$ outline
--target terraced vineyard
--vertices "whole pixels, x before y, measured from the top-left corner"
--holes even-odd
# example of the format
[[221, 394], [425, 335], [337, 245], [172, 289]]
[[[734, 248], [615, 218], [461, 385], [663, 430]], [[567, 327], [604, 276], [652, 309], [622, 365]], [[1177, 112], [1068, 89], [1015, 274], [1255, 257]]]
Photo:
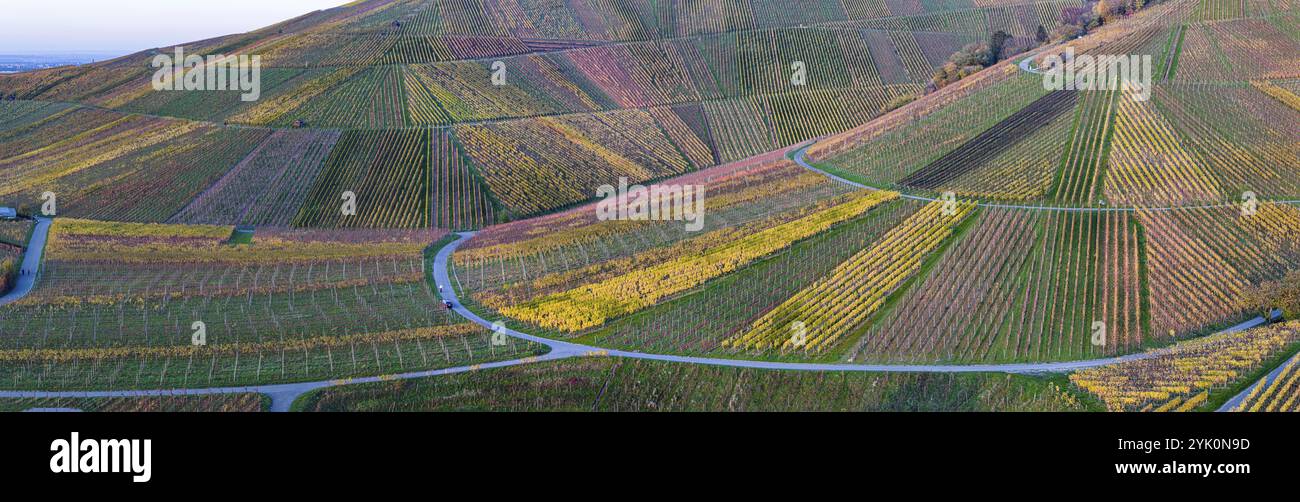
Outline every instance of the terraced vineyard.
[[[526, 341], [492, 345], [487, 331], [435, 307], [437, 301], [424, 277], [423, 249], [440, 235], [436, 232], [319, 231], [295, 230], [259, 233], [250, 245], [228, 245], [232, 227], [157, 225], [59, 219], [52, 230], [40, 288], [0, 314], [0, 332], [5, 334], [0, 356], [4, 384], [10, 388], [139, 388], [236, 385], [252, 382], [285, 381], [449, 365], [533, 351]], [[203, 344], [191, 344], [200, 328], [205, 333]]]
[[[856, 358], [873, 360], [942, 361], [1009, 361], [1025, 359], [1073, 359], [1128, 352], [1142, 346], [1150, 332], [1143, 317], [1147, 306], [1141, 284], [1141, 235], [1136, 220], [1124, 214], [1037, 214], [1021, 210], [988, 210], [968, 233], [935, 267], [933, 273], [900, 301], [900, 305], [869, 332], [853, 351]], [[1098, 345], [1092, 340], [1096, 321], [1103, 324], [1107, 339]]]
[[1101, 398], [1110, 410], [1175, 411], [1190, 411], [1205, 403], [1211, 393], [1226, 387], [1296, 341], [1295, 324], [1213, 336], [1178, 344], [1158, 352], [1156, 356], [1144, 360], [1077, 372], [1071, 376], [1071, 381]]
[[[301, 208], [292, 223], [300, 227], [422, 228], [432, 227], [457, 229], [478, 227], [494, 220], [495, 204], [477, 176], [468, 165], [467, 158], [449, 133], [435, 130], [417, 131], [349, 131], [339, 137], [309, 191], [302, 196]], [[342, 208], [342, 195], [350, 191], [355, 197], [355, 214], [348, 214]], [[401, 166], [402, 170], [390, 169], [384, 166]]]
[[[1269, 325], [1275, 304], [1286, 316], [1300, 311], [1286, 285], [1300, 261], [1300, 41], [1294, 1], [1163, 0], [1138, 4], [1013, 0], [838, 1], [706, 0], [685, 2], [361, 0], [253, 31], [182, 45], [188, 55], [262, 55], [260, 98], [244, 102], [239, 91], [154, 91], [150, 61], [177, 48], [162, 47], [98, 63], [0, 75], [0, 205], [20, 219], [0, 221], [0, 294], [0, 346], [0, 409], [59, 408], [111, 411], [284, 411], [292, 404], [309, 410], [890, 410], [1206, 410], [1230, 401], [1244, 411], [1295, 410], [1297, 321]], [[1152, 82], [1111, 88], [1055, 89], [1044, 76], [1050, 56], [1152, 55]]]
[[12, 398], [0, 399], [0, 411], [13, 412], [50, 410], [69, 411], [81, 411], [103, 413], [136, 413], [159, 412], [169, 413], [184, 412], [192, 413], [201, 412], [207, 413], [218, 412], [262, 412], [267, 406], [266, 400], [263, 396], [253, 393], [246, 394], [226, 394], [202, 396], [183, 396], [128, 398]]
[[12, 286], [19, 272], [19, 268], [21, 264], [22, 248], [17, 246], [5, 243], [0, 243], [0, 292], [7, 292]]
[[723, 342], [723, 346], [746, 350], [788, 350], [823, 351], [833, 346], [840, 337], [882, 306], [893, 291], [919, 269], [924, 257], [938, 247], [972, 209], [971, 204], [953, 204], [952, 208], [945, 207], [945, 203], [931, 203], [883, 236], [879, 244], [863, 250], [836, 267], [826, 278], [798, 293], [753, 323], [748, 331]]
[[[138, 53], [101, 64], [0, 76], [0, 96], [9, 98], [0, 160], [6, 168], [4, 196], [30, 208], [48, 188], [63, 198], [67, 215], [135, 221], [322, 227], [410, 228], [431, 225], [449, 229], [480, 228], [500, 220], [533, 216], [592, 199], [594, 187], [624, 177], [643, 182], [746, 158], [864, 124], [894, 98], [918, 92], [946, 56], [962, 44], [983, 37], [1008, 8], [940, 4], [899, 10], [828, 2], [792, 13], [771, 2], [712, 0], [651, 13], [619, 1], [572, 5], [551, 2], [522, 10], [504, 4], [371, 0], [247, 33], [184, 45], [187, 54], [253, 54], [265, 57], [260, 100], [245, 103], [240, 91], [155, 92], [146, 66], [152, 53]], [[862, 29], [857, 24], [931, 12], [961, 23], [919, 23]], [[149, 211], [128, 211], [111, 205], [119, 195], [169, 198]], [[356, 217], [344, 218], [332, 209], [346, 190], [363, 199]], [[121, 164], [152, 163], [167, 156], [173, 169], [127, 174]], [[41, 161], [64, 168], [48, 170], [20, 156], [44, 148], [61, 154]], [[193, 136], [164, 142], [157, 133], [194, 128]], [[415, 131], [429, 128], [450, 129], [418, 139]], [[162, 183], [181, 184], [184, 189], [162, 192]], [[795, 84], [796, 63], [805, 76]]]
[[1292, 412], [1297, 411], [1296, 385], [1297, 357], [1292, 357], [1281, 366], [1278, 373], [1260, 381], [1253, 387], [1234, 411], [1265, 412]]
[[455, 130], [468, 155], [483, 169], [487, 184], [509, 210], [522, 216], [555, 209], [591, 198], [599, 185], [615, 183], [622, 177], [634, 180], [649, 180], [683, 173], [691, 169], [689, 162], [659, 128], [651, 115], [643, 111], [629, 110], [596, 114], [521, 120], [473, 126], [460, 126]]
[[1086, 91], [1080, 93], [1080, 105], [1076, 112], [1067, 151], [1064, 156], [1058, 181], [1053, 191], [1055, 200], [1062, 203], [1086, 204], [1099, 198], [1106, 168], [1110, 142], [1115, 126], [1115, 105], [1117, 93], [1113, 91], [1096, 92]]
[[[1042, 89], [1041, 80], [1028, 76], [1010, 75], [1004, 85], [994, 85], [961, 99], [961, 105], [946, 108], [894, 129], [881, 130], [864, 146], [837, 156], [827, 162], [814, 155], [814, 159], [835, 170], [864, 181], [907, 188], [914, 182], [923, 185], [914, 188], [931, 190], [941, 184], [947, 189], [959, 188], [946, 182], [953, 178], [972, 173], [981, 159], [965, 162], [964, 158], [975, 152], [990, 159], [1015, 144], [1016, 139], [1002, 139], [999, 135], [1003, 129], [1015, 131], [1017, 123], [1029, 117], [1053, 118], [1051, 114], [1039, 114], [1032, 109], [1016, 116], [1016, 111], [1038, 101], [1058, 113], [1075, 99], [1070, 93], [1059, 93], [1049, 101], [1040, 101], [1048, 93]], [[1035, 130], [1032, 124], [1019, 129], [1023, 135]], [[982, 131], [991, 131], [981, 138]]]
[[553, 294], [501, 310], [508, 316], [546, 328], [568, 331], [577, 331], [601, 325], [608, 319], [640, 310], [664, 298], [693, 288], [717, 276], [730, 272], [766, 255], [782, 250], [794, 242], [825, 230], [836, 224], [856, 217], [897, 195], [890, 192], [873, 192], [852, 197], [843, 202], [790, 221], [756, 231], [747, 228], [748, 235], [739, 236], [730, 231], [707, 234], [680, 244], [680, 248], [661, 251], [655, 254], [673, 257], [655, 266], [627, 272], [612, 279]]
[[309, 411], [607, 411], [611, 412], [756, 411], [1009, 411], [1082, 410], [1087, 408], [1054, 383], [1030, 377], [991, 374], [959, 375], [890, 374], [886, 375], [781, 372], [614, 359], [588, 359], [489, 371], [415, 383], [374, 384], [327, 390], [305, 397], [301, 407]]
[[19, 220], [14, 221], [0, 221], [0, 243], [7, 244], [11, 246], [22, 247], [26, 245], [28, 237], [33, 227], [31, 221]]
[[899, 181], [901, 185], [925, 189], [936, 189], [978, 168], [981, 163], [992, 159], [1043, 127], [1074, 106], [1078, 94], [1070, 91], [1054, 91], [1032, 103], [922, 168], [910, 174]]

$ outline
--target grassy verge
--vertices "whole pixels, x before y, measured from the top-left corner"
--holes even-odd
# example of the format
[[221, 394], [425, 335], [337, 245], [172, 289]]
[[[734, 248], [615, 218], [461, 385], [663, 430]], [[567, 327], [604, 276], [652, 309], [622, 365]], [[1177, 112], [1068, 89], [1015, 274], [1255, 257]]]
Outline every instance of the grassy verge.
[[1171, 80], [1175, 77], [1177, 67], [1180, 57], [1185, 34], [1187, 28], [1186, 25], [1179, 25], [1177, 40], [1168, 64], [1167, 80]]
[[1139, 303], [1140, 307], [1139, 318], [1141, 332], [1145, 334], [1144, 339], [1153, 338], [1151, 323], [1152, 317], [1148, 267], [1147, 240], [1145, 229], [1137, 218], [1130, 218], [1130, 224], [1136, 226], [1136, 241], [1138, 257], [1139, 287]]

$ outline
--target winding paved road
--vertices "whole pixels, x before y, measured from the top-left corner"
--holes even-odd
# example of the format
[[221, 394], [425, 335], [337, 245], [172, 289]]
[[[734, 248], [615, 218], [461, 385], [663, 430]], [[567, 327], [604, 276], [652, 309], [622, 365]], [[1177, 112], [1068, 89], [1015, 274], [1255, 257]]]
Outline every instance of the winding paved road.
[[14, 302], [22, 298], [31, 291], [37, 278], [42, 260], [43, 252], [51, 223], [50, 218], [36, 217], [36, 222], [29, 241], [25, 249], [19, 277], [14, 286], [8, 293], [0, 297], [0, 306]]
[[[577, 357], [613, 357], [743, 368], [806, 371], [907, 372], [952, 373], [998, 372], [1027, 374], [1069, 371], [1150, 357], [1152, 353], [1146, 352], [1110, 358], [1046, 363], [979, 364], [971, 365], [902, 365], [811, 363], [793, 363], [654, 354], [602, 348], [535, 336], [506, 327], [494, 327], [493, 323], [464, 307], [456, 296], [449, 276], [448, 265], [451, 254], [475, 232], [458, 233], [459, 238], [440, 249], [436, 256], [432, 273], [445, 298], [453, 301], [455, 313], [489, 329], [498, 329], [506, 335], [544, 345], [551, 350], [546, 354], [524, 358], [431, 370], [365, 377], [282, 384], [181, 389], [80, 391], [0, 391], [0, 398], [90, 398], [194, 396], [220, 394], [260, 393], [272, 397], [271, 411], [288, 411], [295, 400], [303, 394], [317, 389], [334, 386], [422, 378]], [[1232, 330], [1249, 328], [1265, 322], [1260, 318], [1235, 326]]]
[[[1239, 208], [1240, 204], [1228, 203], [1176, 206], [1148, 207], [1085, 207], [1002, 204], [998, 203], [976, 202], [975, 206], [989, 208], [1012, 209], [1043, 211], [1078, 212], [1118, 212], [1151, 211], [1159, 212], [1170, 211], [1227, 208]], [[815, 142], [800, 147], [793, 151], [792, 160], [805, 169], [820, 174], [840, 183], [862, 189], [875, 191], [894, 189], [876, 187], [847, 179], [814, 166], [807, 161], [806, 152]], [[899, 192], [901, 198], [926, 202], [935, 202], [941, 199]], [[1261, 200], [1260, 203], [1288, 204], [1293, 205], [1300, 204], [1300, 200]]]
[[[654, 354], [596, 347], [531, 335], [506, 327], [498, 326], [463, 306], [449, 277], [448, 264], [453, 251], [476, 233], [464, 232], [436, 253], [432, 274], [443, 298], [453, 301], [453, 310], [470, 321], [512, 337], [548, 346], [549, 352], [539, 356], [440, 369], [387, 375], [284, 384], [184, 389], [81, 391], [0, 391], [0, 398], [89, 398], [187, 396], [221, 394], [260, 393], [272, 397], [271, 411], [288, 411], [298, 397], [313, 390], [334, 386], [422, 378], [577, 357], [612, 357], [744, 368], [798, 371], [969, 373], [994, 372], [1026, 374], [1070, 371], [1147, 358], [1153, 355], [1151, 351], [1109, 358], [1047, 363], [976, 364], [966, 365], [904, 365], [829, 363], [796, 363]], [[25, 296], [31, 290], [36, 278], [50, 222], [46, 219], [38, 219], [37, 226], [24, 257], [23, 274], [14, 290], [0, 299], [0, 306]], [[813, 166], [806, 161], [805, 152], [816, 140], [794, 151], [793, 158], [800, 166], [846, 185], [872, 190], [880, 189], [843, 178]], [[980, 203], [982, 207], [1056, 211], [1133, 211], [1137, 208], [1103, 208], [1012, 205]], [[1244, 322], [1225, 331], [1236, 331], [1264, 324], [1265, 320], [1261, 317]], [[1018, 65], [1027, 72], [1041, 73], [1029, 65], [1032, 55]], [[937, 199], [902, 193], [903, 198], [931, 202]], [[1197, 206], [1203, 208], [1235, 206], [1231, 204]], [[1142, 208], [1148, 210], [1191, 209], [1184, 208]], [[1279, 201], [1294, 204], [1299, 201]]]
[[422, 378], [546, 361], [570, 357], [573, 355], [552, 353], [526, 358], [431, 370], [387, 375], [283, 384], [182, 389], [81, 391], [0, 391], [0, 398], [94, 398], [200, 396], [204, 395], [258, 393], [272, 397], [271, 411], [288, 411], [296, 398], [315, 389], [334, 386]]
[[465, 307], [456, 295], [448, 271], [448, 261], [455, 250], [476, 232], [458, 233], [459, 238], [442, 248], [435, 257], [433, 272], [435, 281], [441, 290], [444, 298], [453, 301], [453, 310], [460, 315], [482, 326], [497, 330], [510, 336], [546, 345], [552, 349], [551, 354], [584, 355], [595, 355], [694, 364], [747, 368], [810, 371], [910, 372], [949, 373], [996, 372], [1011, 373], [1042, 373], [1067, 371], [1147, 358], [1151, 354], [1146, 352], [1110, 358], [1046, 363], [1029, 363], [946, 365], [939, 364], [923, 365], [863, 364], [839, 363], [798, 363], [656, 354], [611, 349], [555, 340], [528, 334], [506, 327], [494, 327], [493, 323]]
[[1033, 51], [1035, 52], [1025, 57], [1018, 65], [1021, 70], [1033, 74], [1043, 74], [1044, 72], [1033, 65], [1033, 57], [1034, 59], [1039, 51]]
[[[977, 202], [976, 205], [980, 207], [1045, 211], [1078, 212], [1113, 212], [1152, 211], [1165, 211], [1211, 209], [1230, 207], [1240, 207], [1240, 204], [1233, 203], [1156, 207], [1086, 207], [1023, 205]], [[792, 160], [805, 169], [822, 175], [840, 183], [862, 189], [873, 190], [894, 190], [889, 188], [876, 187], [847, 179], [814, 166], [807, 161], [806, 153], [809, 148], [825, 137], [811, 140], [793, 151]], [[1019, 69], [1032, 74], [1043, 74], [1044, 72], [1033, 65], [1033, 60], [1043, 48], [1033, 51], [1018, 63]], [[940, 199], [899, 192], [902, 198], [926, 202], [934, 202]], [[1280, 200], [1264, 201], [1259, 202], [1296, 205], [1300, 204], [1300, 200]]]

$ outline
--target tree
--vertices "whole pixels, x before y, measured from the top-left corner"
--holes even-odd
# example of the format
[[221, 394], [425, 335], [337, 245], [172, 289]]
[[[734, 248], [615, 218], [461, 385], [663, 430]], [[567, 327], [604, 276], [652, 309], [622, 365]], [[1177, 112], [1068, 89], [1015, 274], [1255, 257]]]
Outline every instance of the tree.
[[1274, 310], [1281, 310], [1285, 318], [1294, 318], [1300, 314], [1300, 270], [1292, 270], [1279, 280], [1267, 281], [1246, 289], [1242, 294], [1240, 302], [1242, 308], [1265, 315]]
[[988, 45], [988, 54], [985, 66], [990, 66], [998, 61], [998, 58], [1001, 53], [1006, 41], [1012, 37], [1002, 30], [999, 30], [991, 35]]
[[906, 95], [901, 95], [894, 98], [882, 107], [881, 112], [883, 114], [903, 106], [917, 99], [916, 94], [904, 94]]
[[1069, 25], [1084, 28], [1088, 27], [1094, 19], [1093, 8], [1092, 3], [1087, 5], [1075, 7], [1067, 7], [1062, 9], [1061, 19], [1063, 25]]
[[1097, 20], [1101, 20], [1105, 22], [1109, 22], [1123, 15], [1125, 8], [1124, 0], [1100, 0], [1093, 5], [1093, 14]]
[[1004, 45], [998, 57], [999, 60], [1006, 60], [1014, 58], [1018, 55], [1036, 46], [1040, 45], [1031, 38], [1027, 37], [1011, 37]]
[[1062, 24], [1055, 29], [1053, 33], [1053, 40], [1067, 40], [1075, 38], [1084, 34], [1084, 31], [1082, 27], [1066, 24]]
[[996, 61], [996, 56], [990, 50], [988, 44], [971, 43], [949, 57], [948, 61], [932, 75], [931, 85], [927, 85], [927, 92], [933, 92], [929, 89], [936, 90], [975, 73], [992, 64]]
[[973, 43], [965, 46], [951, 56], [948, 61], [959, 67], [972, 66], [987, 66], [991, 64], [993, 58], [993, 54], [987, 44], [977, 44]]
[[1042, 43], [1046, 43], [1049, 39], [1048, 34], [1044, 26], [1040, 24], [1037, 28], [1036, 37], [1037, 42]]

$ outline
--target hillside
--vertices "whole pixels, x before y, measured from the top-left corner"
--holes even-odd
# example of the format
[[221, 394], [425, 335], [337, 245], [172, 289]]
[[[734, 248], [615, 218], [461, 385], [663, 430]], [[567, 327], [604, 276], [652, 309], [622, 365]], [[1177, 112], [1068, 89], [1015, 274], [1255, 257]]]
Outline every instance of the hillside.
[[[146, 222], [463, 229], [546, 212], [591, 198], [595, 187], [623, 175], [638, 181], [668, 177], [748, 157], [863, 124], [896, 96], [915, 93], [956, 48], [1001, 29], [1020, 38], [1059, 25], [1058, 11], [1072, 2], [818, 2], [817, 8], [787, 9], [779, 2], [715, 1], [676, 5], [618, 1], [542, 2], [365, 1], [307, 15], [259, 30], [183, 45], [186, 54], [260, 55], [264, 64], [260, 100], [245, 103], [238, 92], [155, 92], [151, 57], [175, 52], [169, 46], [105, 62], [0, 77], [0, 96], [8, 97], [0, 123], [1, 200], [31, 208], [45, 190], [57, 193], [67, 216]], [[345, 189], [357, 193], [362, 217], [346, 222], [324, 217]], [[146, 211], [113, 207], [123, 197], [156, 200]], [[796, 60], [807, 65], [807, 85], [792, 86], [789, 69]], [[495, 62], [505, 64], [506, 86], [489, 86]], [[42, 152], [60, 152], [57, 170]], [[258, 169], [267, 163], [282, 166], [277, 173]]]
[[[286, 412], [297, 397], [322, 389], [308, 404], [316, 409], [569, 409], [608, 396], [614, 408], [643, 409], [645, 401], [712, 385], [699, 402], [665, 409], [731, 409], [731, 395], [760, 396], [748, 383], [789, 392], [790, 400], [756, 398], [747, 409], [982, 410], [1041, 409], [1188, 410], [1213, 405], [1258, 380], [1247, 407], [1285, 407], [1292, 380], [1259, 380], [1296, 351], [1294, 324], [1265, 327], [1272, 307], [1249, 301], [1295, 272], [1300, 255], [1300, 5], [1293, 1], [1166, 0], [1097, 14], [1097, 4], [1071, 1], [864, 0], [655, 2], [623, 0], [371, 0], [313, 13], [256, 31], [184, 45], [189, 54], [261, 55], [265, 64], [260, 100], [243, 102], [238, 92], [154, 92], [149, 61], [170, 46], [96, 64], [0, 76], [0, 202], [36, 214], [52, 192], [58, 217], [4, 231], [2, 240], [45, 251], [36, 284], [0, 311], [0, 387], [30, 400], [85, 399], [90, 388], [149, 392], [107, 397], [158, 397], [166, 389], [211, 389], [232, 399], [173, 403], [109, 401], [102, 407], [256, 407], [248, 393], [271, 395], [270, 409]], [[596, 187], [621, 180], [703, 187], [701, 227], [676, 219], [602, 219]], [[1049, 89], [1042, 75], [1050, 55], [1149, 55], [1154, 65], [1149, 100], [1139, 89]], [[963, 56], [996, 38], [1014, 49], [959, 68]], [[529, 400], [553, 381], [575, 382], [549, 401]], [[818, 407], [822, 384], [840, 386], [843, 399]], [[23, 256], [10, 245], [0, 256], [11, 270]], [[463, 373], [444, 382], [393, 383]], [[795, 84], [796, 61], [807, 71], [807, 85]]]
[[[1126, 354], [1230, 325], [1249, 313], [1239, 302], [1244, 290], [1296, 268], [1300, 211], [1286, 201], [1299, 198], [1300, 113], [1288, 88], [1300, 73], [1296, 34], [1287, 28], [1293, 11], [1262, 11], [1258, 17], [1207, 20], [1198, 1], [1173, 1], [1154, 5], [1066, 44], [1083, 54], [1152, 54], [1159, 77], [1148, 102], [1124, 91], [1048, 91], [1038, 75], [1019, 68], [1022, 57], [996, 65], [853, 129], [817, 141], [805, 153], [812, 165], [854, 182], [902, 193], [814, 236], [799, 232], [824, 214], [852, 204], [851, 186], [799, 169], [791, 149], [701, 172], [711, 192], [726, 200], [752, 200], [734, 209], [719, 203], [705, 234], [682, 234], [676, 221], [636, 225], [594, 221], [590, 207], [487, 229], [458, 249], [454, 261], [457, 283], [480, 308], [519, 321], [521, 329], [636, 351], [885, 363], [1059, 361]], [[1256, 45], [1281, 48], [1261, 58], [1222, 58], [1242, 68], [1236, 81], [1208, 71], [1203, 55], [1182, 54], [1177, 43], [1187, 29], [1223, 34], [1212, 46], [1234, 55]], [[745, 237], [772, 231], [793, 241], [750, 252]], [[964, 208], [949, 220], [938, 218], [942, 192], [952, 192]], [[694, 258], [714, 264], [714, 259], [740, 261], [736, 268], [701, 269]], [[1255, 194], [1258, 210], [1244, 217], [1240, 207], [1246, 190]], [[808, 327], [807, 343], [791, 344], [795, 320]], [[1093, 341], [1100, 322], [1106, 342]], [[1058, 44], [1040, 54], [1066, 50]]]
[[[1150, 56], [1154, 67], [1152, 97], [1147, 102], [1118, 90], [1050, 93], [1041, 86], [1041, 77], [1018, 70], [1011, 61], [942, 91], [938, 96], [900, 108], [879, 120], [828, 138], [809, 150], [808, 157], [833, 172], [872, 185], [934, 196], [947, 190], [964, 197], [1064, 206], [1157, 207], [1236, 203], [1247, 190], [1261, 199], [1286, 200], [1300, 194], [1300, 172], [1295, 169], [1300, 138], [1293, 92], [1286, 90], [1300, 74], [1300, 35], [1295, 31], [1297, 12], [1293, 6], [1258, 7], [1247, 15], [1208, 14], [1222, 2], [1208, 0], [1162, 3], [1126, 22], [1103, 26], [1095, 33], [1066, 45], [1081, 54]], [[1062, 47], [1041, 54], [1064, 52]]]

